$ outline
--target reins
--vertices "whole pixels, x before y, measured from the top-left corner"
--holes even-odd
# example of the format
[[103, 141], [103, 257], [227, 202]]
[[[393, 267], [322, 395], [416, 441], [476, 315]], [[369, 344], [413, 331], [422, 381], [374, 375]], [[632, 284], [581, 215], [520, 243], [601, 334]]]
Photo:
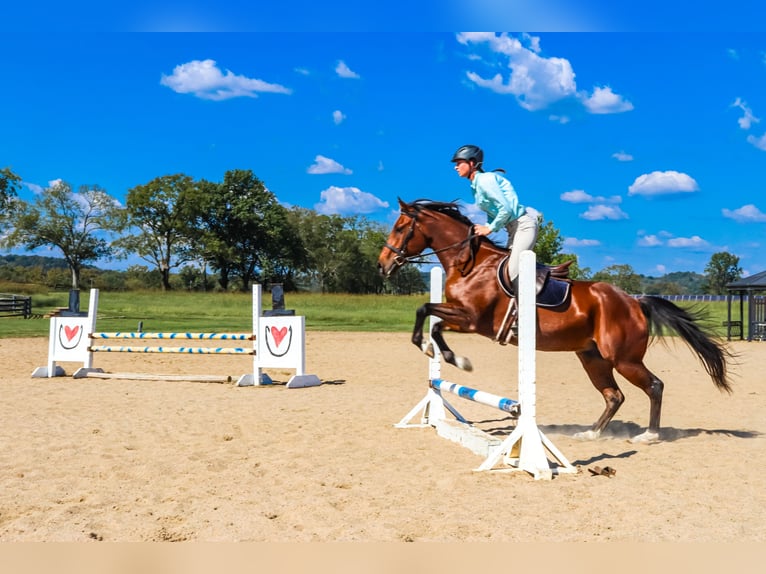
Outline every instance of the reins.
[[[409, 263], [428, 263], [431, 256], [462, 246], [470, 242], [477, 237], [473, 232], [473, 225], [469, 226], [468, 237], [460, 241], [432, 251], [428, 253], [421, 253], [417, 255], [407, 256], [405, 250], [407, 245], [414, 233], [417, 222], [417, 214], [403, 213], [412, 218], [412, 223], [408, 232], [400, 247], [394, 246], [386, 242], [384, 246], [396, 254], [393, 262], [399, 267]], [[471, 249], [469, 258], [461, 271], [461, 275], [465, 277], [470, 271], [467, 266], [475, 262], [475, 254], [473, 249]]]

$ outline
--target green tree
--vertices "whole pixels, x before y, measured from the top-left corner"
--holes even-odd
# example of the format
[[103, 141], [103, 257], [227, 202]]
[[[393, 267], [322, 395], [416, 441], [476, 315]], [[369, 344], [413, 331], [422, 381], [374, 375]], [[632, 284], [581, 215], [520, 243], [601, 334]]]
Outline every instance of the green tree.
[[197, 185], [190, 176], [182, 174], [176, 174], [156, 178], [144, 185], [136, 186], [128, 191], [126, 202], [124, 226], [137, 232], [126, 235], [115, 241], [113, 245], [123, 257], [134, 254], [152, 265], [159, 272], [161, 279], [160, 283], [163, 290], [171, 290], [170, 271], [192, 260], [195, 256], [191, 249], [192, 223], [192, 207], [190, 199], [197, 189]]
[[739, 266], [739, 257], [726, 252], [720, 252], [713, 254], [705, 269], [705, 273], [707, 276], [707, 292], [713, 294], [725, 294], [726, 290], [726, 285], [740, 278], [742, 274], [742, 270]]
[[541, 214], [538, 218], [538, 234], [536, 243], [534, 249], [537, 257], [537, 261], [542, 264], [550, 264], [555, 260], [561, 251], [563, 240], [560, 236], [560, 231], [555, 228], [552, 221], [543, 222]]
[[248, 290], [252, 282], [260, 276], [266, 280], [282, 282], [295, 270], [305, 266], [306, 256], [300, 236], [290, 224], [287, 210], [250, 170], [232, 170], [225, 173], [223, 183], [203, 182], [190, 197], [190, 205], [194, 212], [195, 230], [192, 235], [195, 244], [213, 269], [218, 272], [221, 288], [228, 289], [231, 276], [239, 277], [241, 290]]
[[13, 173], [7, 166], [6, 168], [0, 169], [0, 221], [1, 221], [12, 204], [13, 199], [16, 197], [21, 181], [20, 177]]
[[83, 265], [88, 262], [111, 256], [112, 251], [105, 236], [121, 228], [120, 207], [116, 201], [98, 186], [82, 186], [76, 194], [66, 182], [58, 182], [44, 190], [33, 203], [17, 201], [17, 209], [9, 216], [13, 229], [4, 239], [3, 244], [8, 247], [23, 246], [30, 250], [47, 246], [59, 249], [71, 273], [71, 284], [73, 289], [80, 287], [80, 276]]
[[554, 225], [552, 221], [543, 223], [543, 219], [540, 214], [538, 217], [538, 236], [534, 249], [539, 263], [544, 264], [554, 265], [570, 261], [572, 262], [569, 268], [569, 276], [573, 279], [584, 279], [588, 277], [590, 269], [580, 267], [577, 255], [568, 253], [564, 253], [561, 251], [564, 241], [560, 234], [560, 232]]
[[383, 292], [384, 282], [377, 269], [377, 259], [387, 234], [382, 225], [372, 223], [362, 217], [318, 214], [314, 211], [303, 208], [292, 208], [290, 212], [290, 221], [297, 231], [306, 250], [307, 258], [307, 266], [302, 278], [308, 286], [317, 288], [323, 292], [378, 293]]
[[396, 272], [393, 276], [386, 279], [386, 283], [392, 294], [405, 295], [417, 294], [427, 292], [429, 288], [420, 267], [416, 265], [405, 265]]
[[322, 292], [334, 291], [340, 266], [343, 259], [342, 254], [347, 245], [343, 240], [343, 234], [345, 226], [345, 219], [337, 215], [324, 215], [305, 208], [295, 207], [289, 211], [289, 220], [299, 236], [306, 250], [307, 262], [305, 275], [305, 280], [309, 287], [315, 286]]
[[383, 289], [383, 279], [377, 268], [377, 261], [381, 247], [385, 240], [387, 235], [380, 225], [373, 224], [364, 218], [355, 216], [345, 218], [345, 228], [341, 235], [341, 244], [343, 248], [339, 253], [340, 261], [337, 273], [335, 291], [362, 294], [380, 293]]
[[619, 265], [613, 265], [603, 269], [593, 275], [592, 280], [610, 283], [618, 287], [624, 291], [631, 294], [636, 294], [641, 292], [641, 279], [639, 275], [635, 273], [632, 267], [626, 263]]

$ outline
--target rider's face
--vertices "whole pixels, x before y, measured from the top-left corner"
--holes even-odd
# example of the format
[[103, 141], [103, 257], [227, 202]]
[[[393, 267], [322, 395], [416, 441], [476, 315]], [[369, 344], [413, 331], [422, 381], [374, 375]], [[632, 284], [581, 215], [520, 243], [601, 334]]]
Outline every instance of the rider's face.
[[473, 171], [471, 163], [467, 161], [463, 160], [457, 160], [455, 163], [455, 168], [454, 168], [460, 177], [470, 178]]

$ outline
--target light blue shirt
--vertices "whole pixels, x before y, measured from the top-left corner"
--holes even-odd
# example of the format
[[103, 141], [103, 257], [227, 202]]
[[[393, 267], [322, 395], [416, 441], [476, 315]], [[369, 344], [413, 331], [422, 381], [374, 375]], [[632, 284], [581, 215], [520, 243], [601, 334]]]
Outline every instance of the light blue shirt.
[[525, 213], [525, 207], [519, 203], [518, 197], [510, 181], [497, 172], [477, 172], [471, 182], [471, 186], [477, 206], [489, 216], [489, 220], [487, 224], [492, 232], [496, 232]]

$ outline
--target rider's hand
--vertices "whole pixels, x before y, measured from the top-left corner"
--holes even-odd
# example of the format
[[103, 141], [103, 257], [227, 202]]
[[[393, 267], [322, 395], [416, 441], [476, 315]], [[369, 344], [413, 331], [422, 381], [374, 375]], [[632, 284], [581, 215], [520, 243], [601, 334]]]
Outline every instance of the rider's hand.
[[482, 236], [486, 236], [490, 234], [491, 230], [489, 226], [485, 225], [474, 225], [474, 233], [477, 235]]

